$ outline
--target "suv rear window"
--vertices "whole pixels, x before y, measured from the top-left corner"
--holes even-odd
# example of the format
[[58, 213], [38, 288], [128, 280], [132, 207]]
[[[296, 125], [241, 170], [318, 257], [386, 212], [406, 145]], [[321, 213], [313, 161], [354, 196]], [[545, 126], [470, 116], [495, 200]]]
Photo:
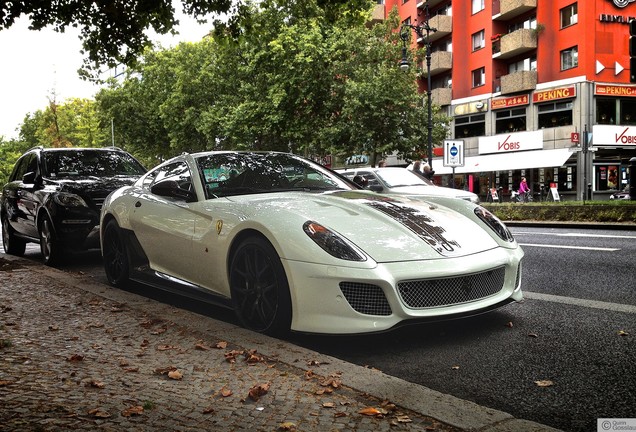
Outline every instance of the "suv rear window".
[[43, 153], [44, 159], [44, 171], [43, 176], [52, 178], [71, 177], [86, 177], [90, 176], [105, 177], [128, 176], [138, 176], [144, 174], [145, 170], [136, 160], [126, 153], [114, 151], [86, 150], [79, 150], [77, 151], [52, 151]]

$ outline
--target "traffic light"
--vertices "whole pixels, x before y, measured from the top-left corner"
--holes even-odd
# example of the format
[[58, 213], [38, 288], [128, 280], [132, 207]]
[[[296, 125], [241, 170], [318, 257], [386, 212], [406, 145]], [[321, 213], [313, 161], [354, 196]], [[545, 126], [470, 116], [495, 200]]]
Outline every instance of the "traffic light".
[[631, 19], [629, 23], [629, 28], [630, 34], [629, 43], [630, 65], [630, 83], [636, 83], [636, 19]]

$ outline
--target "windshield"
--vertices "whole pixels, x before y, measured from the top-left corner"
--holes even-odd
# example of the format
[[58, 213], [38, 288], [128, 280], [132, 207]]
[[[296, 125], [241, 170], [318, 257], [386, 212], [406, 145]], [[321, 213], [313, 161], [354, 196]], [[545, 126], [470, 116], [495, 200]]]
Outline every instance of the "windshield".
[[281, 153], [216, 153], [201, 156], [197, 158], [197, 165], [205, 188], [206, 198], [214, 198], [223, 196], [295, 190], [318, 191], [345, 189], [352, 189], [351, 185], [320, 165], [293, 155]]
[[44, 153], [44, 165], [45, 177], [55, 178], [68, 177], [105, 177], [128, 176], [139, 176], [145, 173], [145, 169], [132, 157], [126, 153], [118, 151], [96, 150], [86, 150], [74, 149], [72, 150], [48, 151]]
[[398, 168], [384, 168], [376, 170], [376, 175], [390, 188], [406, 186], [435, 186], [432, 182], [406, 169]]

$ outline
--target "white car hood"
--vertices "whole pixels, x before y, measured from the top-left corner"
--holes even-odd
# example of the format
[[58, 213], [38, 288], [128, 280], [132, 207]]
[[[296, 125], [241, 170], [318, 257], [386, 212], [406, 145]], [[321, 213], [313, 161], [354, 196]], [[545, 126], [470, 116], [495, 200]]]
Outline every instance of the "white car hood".
[[[356, 245], [377, 262], [385, 262], [435, 259], [464, 256], [495, 248], [500, 246], [487, 231], [475, 221], [451, 209], [419, 199], [412, 199], [402, 196], [386, 196], [364, 191], [342, 191], [331, 193], [316, 194], [308, 193], [285, 193], [254, 196], [231, 197], [231, 201], [249, 201], [249, 219], [264, 221], [263, 225], [276, 226], [291, 239], [289, 232], [296, 223], [300, 232], [305, 221], [312, 220], [338, 233]], [[278, 224], [273, 224], [272, 220], [279, 220]]]

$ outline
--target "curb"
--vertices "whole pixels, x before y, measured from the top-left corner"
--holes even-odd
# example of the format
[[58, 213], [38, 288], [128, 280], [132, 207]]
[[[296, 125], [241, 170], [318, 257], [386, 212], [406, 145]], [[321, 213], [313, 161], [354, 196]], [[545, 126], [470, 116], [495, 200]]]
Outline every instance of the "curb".
[[542, 432], [558, 430], [535, 422], [515, 418], [508, 413], [489, 408], [397, 378], [376, 370], [360, 366], [306, 349], [285, 341], [247, 330], [228, 323], [169, 305], [126, 291], [117, 289], [96, 281], [90, 277], [68, 273], [57, 269], [36, 265], [25, 259], [0, 253], [0, 258], [26, 265], [33, 271], [75, 288], [118, 302], [124, 303], [130, 308], [159, 316], [166, 317], [180, 326], [209, 335], [218, 335], [219, 339], [231, 340], [232, 344], [244, 347], [258, 346], [259, 352], [289, 366], [306, 371], [310, 369], [307, 365], [318, 361], [320, 365], [320, 375], [327, 375], [338, 372], [342, 374], [346, 386], [363, 393], [376, 397], [381, 400], [388, 400], [397, 405], [462, 430], [470, 431], [475, 430], [487, 432]]

